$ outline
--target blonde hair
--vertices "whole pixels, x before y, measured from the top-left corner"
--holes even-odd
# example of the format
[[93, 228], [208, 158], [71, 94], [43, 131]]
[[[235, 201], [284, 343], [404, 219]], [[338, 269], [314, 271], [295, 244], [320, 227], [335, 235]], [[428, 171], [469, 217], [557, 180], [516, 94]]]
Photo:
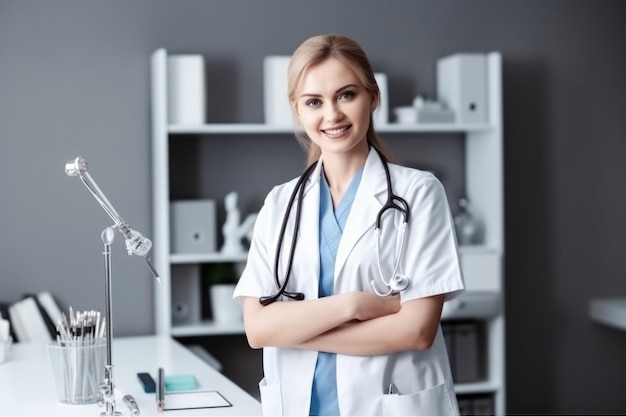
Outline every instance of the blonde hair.
[[[375, 100], [378, 107], [380, 96], [380, 92], [371, 65], [365, 52], [357, 42], [344, 36], [332, 34], [311, 37], [298, 46], [292, 55], [288, 67], [288, 99], [294, 113], [297, 99], [296, 94], [307, 71], [311, 68], [320, 64], [330, 58], [334, 58], [340, 60], [352, 70], [366, 90]], [[307, 166], [318, 160], [321, 154], [321, 149], [315, 145], [304, 131], [295, 131], [296, 138], [307, 153]], [[371, 115], [366, 136], [368, 144], [380, 151], [389, 162], [395, 162], [395, 158], [379, 138], [373, 127], [373, 119]]]

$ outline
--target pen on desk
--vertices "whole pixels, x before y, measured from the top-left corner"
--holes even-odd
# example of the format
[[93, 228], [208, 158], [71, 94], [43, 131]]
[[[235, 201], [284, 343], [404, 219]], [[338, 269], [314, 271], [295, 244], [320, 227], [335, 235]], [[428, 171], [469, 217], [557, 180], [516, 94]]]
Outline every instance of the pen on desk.
[[162, 412], [165, 406], [164, 401], [164, 393], [165, 389], [164, 376], [164, 369], [160, 367], [158, 370], [158, 380], [156, 389], [157, 403], [157, 411]]

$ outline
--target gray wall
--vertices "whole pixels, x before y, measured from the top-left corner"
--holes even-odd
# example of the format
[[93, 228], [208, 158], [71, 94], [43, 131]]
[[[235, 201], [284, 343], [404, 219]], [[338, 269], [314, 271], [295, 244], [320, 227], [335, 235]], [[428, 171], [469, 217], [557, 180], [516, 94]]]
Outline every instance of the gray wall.
[[[501, 51], [504, 59], [504, 94], [506, 245], [507, 380], [508, 412], [516, 414], [623, 414], [626, 409], [623, 389], [626, 385], [626, 333], [599, 326], [588, 321], [588, 301], [592, 296], [626, 295], [625, 221], [626, 203], [622, 181], [626, 176], [625, 154], [626, 60], [620, 40], [626, 39], [626, 3], [620, 0], [434, 1], [319, 0], [310, 2], [221, 0], [56, 1], [0, 0], [0, 301], [16, 301], [24, 293], [49, 289], [64, 307], [103, 308], [103, 280], [101, 230], [111, 222], [78, 180], [64, 175], [63, 164], [80, 154], [89, 161], [91, 174], [124, 218], [136, 229], [151, 236], [149, 109], [149, 56], [156, 48], [205, 54], [220, 94], [210, 97], [214, 121], [262, 121], [262, 57], [272, 54], [289, 54], [302, 39], [317, 33], [340, 32], [360, 40], [377, 70], [389, 74], [391, 107], [408, 104], [418, 92], [434, 93], [434, 61], [442, 56], [459, 51]], [[153, 330], [153, 281], [141, 261], [125, 254], [121, 237], [114, 244], [113, 275], [115, 335], [150, 334]]]

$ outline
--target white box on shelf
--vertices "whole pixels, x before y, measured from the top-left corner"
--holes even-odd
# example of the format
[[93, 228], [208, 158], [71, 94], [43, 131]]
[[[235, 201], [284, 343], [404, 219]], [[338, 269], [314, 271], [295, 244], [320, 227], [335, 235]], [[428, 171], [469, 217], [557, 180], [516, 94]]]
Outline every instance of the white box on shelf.
[[439, 109], [417, 108], [413, 106], [402, 106], [394, 108], [393, 112], [394, 114], [396, 123], [403, 124], [432, 123], [450, 123], [454, 122], [454, 113], [448, 109]]
[[461, 53], [442, 58], [437, 61], [437, 90], [438, 100], [446, 104], [455, 114], [455, 118], [458, 123], [484, 123], [488, 121], [487, 66], [487, 55], [477, 53]]
[[374, 112], [374, 126], [379, 127], [377, 126], [385, 125], [389, 123], [389, 102], [388, 83], [386, 74], [382, 73], [375, 73], [375, 78], [379, 88], [380, 92], [380, 100], [378, 108]]
[[397, 107], [393, 109], [395, 123], [409, 124], [413, 124], [417, 123], [417, 113], [416, 109], [412, 106], [400, 106], [402, 107]]
[[434, 109], [422, 108], [420, 109], [416, 109], [416, 113], [417, 123], [454, 123], [454, 113], [449, 109]]
[[264, 87], [264, 116], [266, 124], [284, 126], [293, 126], [293, 118], [287, 95], [287, 70], [291, 56], [266, 56], [263, 63]]
[[204, 254], [216, 252], [217, 248], [216, 220], [216, 204], [214, 200], [203, 199], [205, 200], [180, 200], [170, 202], [171, 253], [180, 254]]
[[205, 72], [203, 56], [199, 55], [172, 55], [167, 58], [167, 65], [168, 81], [167, 85], [168, 103], [168, 121], [172, 124], [185, 124], [200, 125], [206, 123]]

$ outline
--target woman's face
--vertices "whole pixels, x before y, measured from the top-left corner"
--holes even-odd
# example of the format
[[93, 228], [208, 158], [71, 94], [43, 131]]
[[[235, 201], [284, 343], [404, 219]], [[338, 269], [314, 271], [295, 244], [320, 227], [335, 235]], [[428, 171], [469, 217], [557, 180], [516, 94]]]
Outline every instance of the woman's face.
[[375, 100], [367, 91], [353, 72], [346, 64], [334, 58], [330, 58], [320, 64], [309, 69], [305, 74], [296, 96], [295, 107], [296, 115], [312, 141], [321, 148], [323, 154], [348, 154], [357, 153], [361, 155], [367, 151], [366, 135], [370, 120], [371, 114], [375, 107]]

